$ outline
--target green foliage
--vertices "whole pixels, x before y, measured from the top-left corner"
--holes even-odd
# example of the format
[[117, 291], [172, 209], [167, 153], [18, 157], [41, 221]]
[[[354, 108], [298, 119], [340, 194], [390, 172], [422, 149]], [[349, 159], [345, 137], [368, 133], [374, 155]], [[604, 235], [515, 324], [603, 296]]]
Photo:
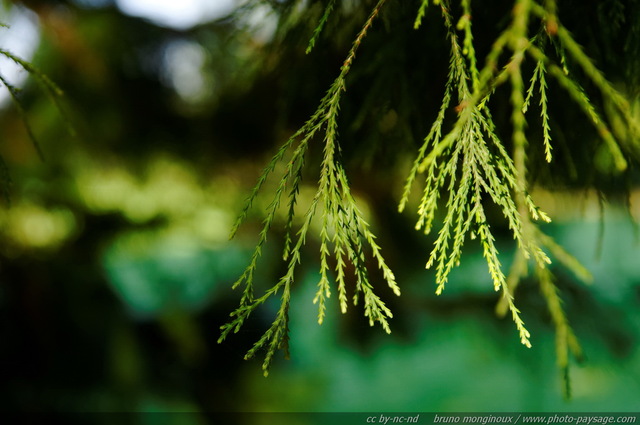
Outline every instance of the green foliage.
[[[393, 315], [373, 289], [366, 263], [365, 248], [367, 244], [387, 283], [396, 295], [400, 294], [394, 275], [382, 256], [378, 245], [351, 192], [345, 170], [339, 158], [340, 151], [337, 139], [337, 120], [342, 92], [346, 91], [345, 78], [351, 68], [358, 47], [386, 0], [380, 0], [355, 40], [338, 76], [320, 103], [319, 107], [309, 120], [283, 145], [264, 170], [232, 231], [232, 238], [246, 216], [255, 198], [270, 174], [283, 159], [287, 151], [297, 143], [265, 217], [259, 240], [249, 265], [234, 286], [245, 285], [239, 308], [232, 313], [233, 320], [222, 327], [221, 342], [232, 331], [237, 332], [245, 321], [256, 308], [282, 289], [281, 306], [272, 325], [247, 353], [246, 358], [252, 358], [260, 348], [266, 347], [267, 351], [263, 366], [266, 375], [276, 350], [283, 349], [288, 356], [288, 315], [290, 298], [296, 267], [300, 263], [301, 250], [316, 212], [321, 209], [320, 279], [314, 302], [318, 304], [318, 322], [322, 324], [326, 309], [326, 300], [331, 294], [329, 279], [330, 270], [329, 259], [333, 256], [336, 262], [335, 269], [338, 295], [341, 311], [346, 313], [348, 302], [346, 276], [346, 260], [354, 266], [356, 285], [353, 303], [357, 304], [361, 296], [364, 307], [364, 313], [371, 325], [378, 321], [387, 333], [391, 332], [387, 319]], [[288, 212], [285, 228], [286, 232], [283, 260], [287, 262], [287, 271], [278, 282], [261, 297], [254, 298], [253, 282], [257, 263], [288, 184]], [[296, 214], [295, 209], [304, 167], [304, 158], [310, 144], [318, 132], [324, 132], [323, 139], [324, 145], [318, 189], [304, 217], [303, 225], [292, 237], [293, 222]]]
[[313, 35], [310, 40], [306, 52], [307, 54], [311, 52], [329, 17], [335, 6], [336, 0], [331, 0], [326, 7], [324, 12], [317, 26], [314, 31]]
[[[626, 171], [630, 158], [638, 153], [639, 122], [632, 116], [629, 103], [602, 74], [560, 20], [555, 1], [514, 0], [508, 25], [496, 36], [481, 67], [473, 32], [471, 0], [460, 0], [459, 5], [447, 0], [421, 0], [413, 28], [420, 27], [429, 8], [437, 9], [444, 25], [449, 53], [449, 68], [440, 109], [414, 160], [399, 203], [400, 213], [410, 204], [413, 188], [420, 183], [422, 193], [417, 204], [417, 229], [429, 234], [433, 231], [439, 209], [444, 209], [442, 223], [425, 267], [435, 269], [436, 295], [443, 293], [451, 271], [460, 264], [466, 239], [479, 239], [494, 289], [502, 294], [497, 310], [499, 314], [510, 312], [522, 344], [531, 348], [531, 338], [515, 302], [518, 282], [533, 270], [556, 330], [557, 362], [564, 375], [568, 377], [569, 353], [580, 358], [581, 350], [562, 305], [561, 297], [549, 267], [553, 258], [586, 282], [591, 279], [588, 271], [541, 230], [539, 223], [551, 222], [550, 217], [537, 206], [531, 195], [529, 152], [542, 148], [546, 162], [553, 160], [549, 78], [565, 91], [590, 121], [609, 152], [618, 171]], [[400, 290], [352, 196], [345, 169], [339, 155], [337, 119], [342, 92], [346, 89], [345, 77], [351, 68], [357, 50], [385, 1], [379, 0], [355, 39], [338, 76], [309, 120], [283, 145], [264, 170], [233, 230], [234, 235], [268, 177], [290, 149], [294, 149], [266, 214], [256, 249], [249, 265], [234, 287], [245, 285], [239, 308], [232, 312], [232, 321], [222, 327], [221, 342], [232, 330], [236, 333], [255, 308], [282, 289], [281, 306], [271, 327], [246, 355], [251, 358], [261, 347], [268, 349], [262, 369], [267, 373], [275, 351], [280, 348], [288, 350], [288, 310], [295, 269], [301, 258], [300, 252], [316, 212], [321, 209], [320, 279], [314, 302], [319, 305], [318, 322], [322, 324], [330, 291], [331, 256], [335, 262], [334, 272], [342, 313], [347, 309], [345, 273], [347, 260], [353, 267], [357, 284], [355, 302], [359, 293], [363, 295], [366, 315], [372, 325], [377, 320], [388, 333], [391, 312], [374, 292], [365, 263], [365, 244], [369, 247], [389, 286], [399, 296]], [[283, 260], [287, 261], [287, 273], [260, 298], [254, 298], [253, 280], [259, 258], [286, 190], [289, 199]], [[308, 148], [321, 135], [324, 146], [317, 192], [304, 216], [303, 224], [293, 238], [292, 233], [296, 203]], [[505, 274], [487, 210], [490, 204], [500, 209], [519, 251], [509, 271]], [[631, 137], [618, 141], [579, 81], [588, 82], [612, 105], [612, 112]], [[510, 126], [499, 129], [492, 115], [493, 96], [502, 85], [510, 95]], [[539, 145], [530, 145], [527, 132], [527, 114], [537, 99], [542, 138]], [[335, 4], [330, 0], [311, 38], [307, 51], [312, 49]], [[534, 36], [530, 35], [530, 28], [539, 28]]]
[[[512, 23], [512, 0], [448, 2], [449, 30], [439, 2], [388, 0], [363, 38], [341, 89], [332, 86], [355, 38], [378, 0], [336, 2], [310, 54], [304, 52], [331, 0], [255, 1], [267, 26], [281, 18], [273, 40], [254, 35], [252, 6], [238, 10], [237, 16], [178, 31], [128, 16], [107, 2], [65, 2], [65, 8], [46, 8], [46, 0], [36, 0], [18, 9], [40, 23], [40, 41], [32, 61], [59, 85], [85, 136], [67, 138], [63, 122], [31, 74], [18, 96], [48, 160], [38, 161], [16, 107], [9, 103], [2, 112], [3, 153], [13, 180], [11, 209], [0, 210], [2, 244], [0, 310], [6, 324], [3, 374], [4, 404], [13, 409], [119, 411], [203, 411], [192, 420], [208, 419], [212, 411], [396, 411], [499, 410], [505, 406], [524, 411], [624, 411], [639, 393], [638, 268], [634, 230], [617, 204], [629, 184], [631, 211], [638, 218], [638, 173], [631, 132], [614, 103], [604, 97], [557, 36], [548, 36], [544, 22], [532, 14], [528, 26], [530, 43], [548, 58], [526, 52], [521, 69], [526, 125], [526, 193], [518, 194], [514, 155], [510, 74], [503, 69], [513, 54], [507, 41], [490, 79], [503, 78], [501, 85], [490, 86], [457, 138], [433, 157], [439, 167], [420, 161], [401, 215], [395, 211], [407, 177], [442, 108], [440, 135], [433, 135], [422, 156], [426, 159], [465, 113], [458, 90], [463, 72], [471, 100], [482, 85], [481, 73], [494, 40]], [[623, 50], [640, 5], [629, 0], [606, 0], [594, 9], [569, 0], [557, 3], [561, 21], [616, 88], [640, 105], [630, 66], [639, 49]], [[464, 182], [470, 187], [460, 206], [463, 244], [439, 297], [435, 295], [439, 254], [429, 270], [419, 270], [429, 259], [449, 211], [450, 184], [458, 194]], [[608, 147], [550, 69], [555, 65], [591, 103], [591, 108], [610, 128], [629, 167], [618, 172]], [[517, 216], [523, 243], [533, 241], [553, 263], [542, 268], [513, 238], [503, 205], [521, 203], [521, 196], [542, 208], [554, 223]], [[320, 109], [322, 113], [289, 144], [257, 190], [234, 241], [225, 242], [251, 181], [256, 160], [265, 164]], [[252, 310], [236, 335], [231, 328], [222, 346], [210, 323], [223, 324], [249, 288], [248, 310], [285, 276], [294, 257], [293, 278]], [[394, 317], [384, 316], [392, 335], [376, 325], [369, 329], [362, 290], [352, 306], [361, 270]], [[430, 233], [414, 231], [429, 172], [445, 182], [437, 192]], [[245, 279], [233, 292], [230, 287], [248, 265], [281, 179], [288, 175], [248, 285]], [[181, 95], [177, 65], [196, 67], [203, 80], [202, 96], [191, 100]], [[296, 360], [283, 365], [275, 348], [269, 380], [253, 373], [277, 340]], [[368, 229], [396, 279], [403, 296], [394, 296], [365, 236]], [[503, 274], [505, 285], [496, 293], [483, 252], [486, 238]], [[574, 401], [568, 406], [552, 389], [570, 374]], [[529, 334], [532, 349], [524, 349], [512, 320], [513, 305]], [[471, 202], [476, 182], [493, 188], [492, 173], [512, 189], [480, 189], [480, 207]], [[282, 317], [249, 363], [241, 359], [278, 317]], [[454, 213], [444, 261], [452, 255], [458, 221]], [[296, 248], [314, 197], [319, 196], [300, 248]], [[568, 367], [581, 357], [571, 341], [578, 338], [586, 361], [579, 367]], [[457, 64], [451, 65], [453, 37], [463, 54]], [[470, 138], [473, 123], [493, 126]], [[259, 417], [242, 415], [237, 420], [254, 424]], [[460, 66], [457, 76], [448, 83], [451, 66]], [[356, 209], [368, 228], [357, 227]], [[423, 12], [418, 30], [412, 29], [421, 8]], [[341, 303], [349, 308], [346, 316], [338, 313]], [[468, 51], [476, 55], [475, 73]], [[333, 142], [326, 142], [330, 122]], [[339, 114], [332, 123], [326, 112]], [[448, 91], [448, 107], [440, 108]]]

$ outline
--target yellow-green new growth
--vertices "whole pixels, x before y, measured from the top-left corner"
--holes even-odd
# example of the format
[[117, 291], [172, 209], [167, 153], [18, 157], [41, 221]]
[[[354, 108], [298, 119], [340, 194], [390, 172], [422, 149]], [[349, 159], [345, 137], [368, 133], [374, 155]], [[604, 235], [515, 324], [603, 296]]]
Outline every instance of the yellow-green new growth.
[[[477, 56], [472, 24], [472, 1], [420, 0], [413, 28], [419, 28], [431, 4], [440, 11], [450, 52], [448, 73], [440, 109], [417, 153], [406, 181], [398, 208], [400, 213], [408, 206], [411, 191], [418, 183], [418, 174], [423, 175], [415, 228], [429, 235], [436, 225], [436, 211], [444, 209], [443, 219], [425, 266], [435, 269], [436, 295], [443, 292], [453, 269], [459, 265], [466, 239], [478, 239], [495, 290], [502, 293], [496, 310], [500, 316], [510, 312], [521, 343], [531, 348], [531, 336], [515, 303], [515, 292], [519, 282], [533, 269], [556, 329], [558, 364], [568, 377], [569, 353], [579, 356], [580, 350], [565, 313], [549, 267], [552, 258], [571, 270], [581, 279], [590, 282], [590, 274], [582, 265], [541, 230], [538, 224], [552, 219], [534, 203], [528, 175], [530, 150], [543, 148], [545, 160], [551, 163], [553, 150], [548, 76], [565, 90], [594, 126], [610, 152], [617, 168], [623, 171], [627, 166], [624, 145], [620, 145], [583, 88], [572, 75], [570, 68], [575, 65], [593, 84], [631, 135], [640, 136], [640, 125], [630, 112], [629, 103], [609, 83], [559, 20], [555, 0], [514, 0], [510, 24], [495, 38], [481, 68]], [[347, 271], [353, 269], [355, 288], [352, 303], [364, 302], [364, 313], [372, 326], [377, 321], [387, 333], [392, 312], [373, 290], [366, 258], [375, 259], [385, 281], [396, 295], [401, 294], [393, 273], [382, 256], [380, 248], [353, 196], [340, 155], [337, 118], [342, 94], [358, 48], [386, 1], [379, 0], [353, 42], [336, 78], [310, 119], [284, 144], [265, 168], [233, 229], [234, 234], [269, 176], [292, 148], [292, 153], [266, 212], [256, 248], [248, 266], [234, 287], [244, 284], [243, 297], [230, 322], [222, 327], [221, 341], [232, 331], [237, 332], [249, 315], [270, 297], [282, 290], [281, 306], [272, 325], [248, 353], [249, 358], [262, 348], [268, 350], [263, 366], [266, 375], [276, 349], [288, 350], [288, 311], [294, 275], [313, 218], [320, 213], [319, 281], [313, 302], [318, 306], [318, 323], [323, 322], [332, 292], [331, 281], [335, 280], [340, 310], [346, 312], [349, 304]], [[285, 193], [288, 198], [283, 256], [287, 269], [285, 275], [259, 299], [254, 297], [253, 279], [258, 260]], [[307, 150], [317, 139], [322, 139], [323, 152], [316, 192], [295, 235], [293, 225]], [[516, 254], [506, 277], [487, 211], [492, 204], [499, 210], [514, 239]], [[510, 137], [502, 139], [491, 114], [491, 98], [499, 86], [505, 86], [510, 96]], [[542, 135], [540, 144], [527, 141], [527, 113], [537, 97]], [[313, 46], [337, 2], [330, 0], [311, 38], [308, 50]], [[541, 28], [532, 39], [528, 32], [537, 22]], [[545, 49], [550, 45], [558, 49], [556, 56], [548, 55]], [[629, 136], [628, 144], [637, 143]]]
[[[561, 64], [556, 64], [544, 51], [545, 41], [557, 36], [562, 48], [600, 90], [605, 99], [609, 99], [632, 134], [640, 134], [638, 122], [631, 116], [627, 101], [611, 85], [585, 54], [556, 16], [556, 1], [545, 0], [543, 6], [532, 0], [515, 0], [511, 23], [495, 40], [482, 69], [478, 69], [471, 25], [471, 0], [460, 0], [462, 13], [455, 26], [450, 1], [439, 2], [450, 45], [450, 68], [440, 111], [417, 155], [407, 179], [399, 205], [400, 212], [406, 207], [411, 189], [419, 173], [424, 173], [423, 194], [418, 205], [416, 229], [430, 234], [442, 192], [448, 192], [443, 221], [427, 263], [427, 268], [436, 266], [436, 294], [441, 294], [453, 268], [459, 264], [467, 234], [473, 239], [478, 235], [495, 289], [504, 292], [497, 311], [501, 314], [510, 311], [522, 344], [531, 347], [530, 335], [514, 302], [514, 292], [519, 280], [527, 274], [527, 264], [530, 258], [534, 262], [541, 288], [556, 327], [559, 366], [566, 372], [568, 368], [568, 350], [579, 355], [579, 347], [563, 310], [548, 267], [551, 260], [545, 249], [583, 280], [590, 281], [589, 272], [536, 226], [535, 220], [551, 221], [550, 217], [538, 208], [529, 193], [527, 152], [529, 146], [525, 132], [527, 125], [525, 115], [537, 91], [542, 129], [542, 143], [547, 163], [552, 160], [552, 141], [550, 123], [547, 72], [565, 89], [594, 125], [611, 153], [617, 167], [622, 171], [627, 165], [622, 149], [582, 88], [570, 75], [565, 55], [560, 55]], [[517, 243], [518, 251], [508, 277], [503, 274], [497, 247], [484, 211], [484, 203], [489, 200], [499, 206]], [[508, 153], [504, 144], [497, 135], [490, 112], [490, 98], [497, 86], [509, 84], [511, 94], [512, 152]], [[450, 131], [442, 137], [442, 129], [453, 95], [457, 94], [456, 119]], [[523, 64], [529, 55], [536, 63], [527, 91], [524, 85]], [[528, 36], [528, 29], [533, 18], [539, 18], [543, 29], [532, 41]], [[422, 1], [415, 26], [419, 25], [429, 2]], [[508, 62], [499, 68], [499, 58], [509, 51]]]
[[[220, 343], [232, 332], [237, 332], [257, 307], [282, 290], [280, 307], [271, 326], [246, 354], [245, 358], [252, 358], [260, 349], [266, 349], [262, 369], [267, 376], [275, 352], [282, 349], [288, 357], [288, 316], [292, 285], [303, 247], [313, 219], [317, 213], [321, 213], [320, 248], [320, 279], [313, 303], [318, 305], [318, 322], [322, 323], [326, 313], [326, 302], [330, 295], [330, 258], [334, 258], [338, 295], [341, 312], [346, 312], [348, 304], [346, 276], [345, 270], [347, 262], [353, 265], [356, 285], [353, 303], [357, 304], [361, 295], [364, 303], [364, 314], [372, 325], [378, 321], [387, 333], [391, 332], [388, 320], [393, 315], [383, 301], [374, 292], [366, 262], [368, 254], [375, 259], [385, 281], [396, 295], [401, 295], [393, 273], [382, 256], [381, 251], [351, 192], [345, 170], [339, 158], [339, 150], [337, 124], [341, 95], [346, 89], [345, 79], [352, 65], [358, 48], [386, 0], [379, 0], [354, 41], [337, 77], [321, 101], [315, 113], [277, 152], [263, 171], [232, 230], [231, 237], [235, 235], [268, 177], [285, 157], [286, 153], [297, 144], [276, 189], [275, 194], [267, 209], [259, 239], [248, 266], [233, 287], [245, 285], [240, 305], [231, 315], [231, 321], [221, 327]], [[285, 240], [282, 258], [286, 263], [287, 271], [275, 285], [258, 298], [254, 297], [254, 277], [258, 261], [288, 186], [288, 206], [285, 227]], [[316, 193], [304, 216], [303, 224], [292, 238], [293, 222], [297, 214], [296, 207], [305, 164], [304, 159], [310, 143], [318, 132], [323, 132], [323, 159], [320, 165], [320, 174]], [[312, 47], [333, 6], [331, 1], [309, 46]], [[367, 245], [371, 254], [365, 253]]]

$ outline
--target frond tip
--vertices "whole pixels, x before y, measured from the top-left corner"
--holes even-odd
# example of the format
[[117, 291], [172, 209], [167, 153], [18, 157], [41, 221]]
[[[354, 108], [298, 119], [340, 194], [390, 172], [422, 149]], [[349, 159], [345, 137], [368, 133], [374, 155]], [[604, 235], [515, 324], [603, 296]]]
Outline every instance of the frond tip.
[[329, 17], [334, 8], [336, 0], [330, 0], [319, 22], [314, 30], [313, 34], [309, 42], [305, 53], [308, 54], [312, 51]]

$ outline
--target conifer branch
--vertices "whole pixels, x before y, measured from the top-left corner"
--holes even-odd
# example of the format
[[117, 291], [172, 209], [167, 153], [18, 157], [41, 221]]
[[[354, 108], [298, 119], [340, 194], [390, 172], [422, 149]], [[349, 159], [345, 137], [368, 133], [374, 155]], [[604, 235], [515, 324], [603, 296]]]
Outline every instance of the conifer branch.
[[[63, 95], [62, 91], [51, 79], [32, 64], [26, 61], [6, 50], [0, 48], [0, 55], [5, 57], [11, 60], [37, 79], [44, 86], [45, 90], [54, 102], [60, 111], [62, 111], [58, 102], [58, 98]], [[17, 110], [23, 122], [28, 135], [40, 159], [44, 161], [45, 156], [41, 147], [36, 138], [25, 111], [19, 96], [20, 89], [14, 86], [5, 79], [4, 76], [0, 75], [0, 81], [7, 89], [10, 95], [11, 99]]]
[[546, 268], [537, 268], [536, 272], [540, 285], [540, 289], [546, 301], [556, 333], [556, 361], [559, 368], [563, 374], [565, 394], [565, 398], [570, 398], [569, 359], [569, 354], [573, 354], [578, 359], [582, 359], [582, 350], [578, 341], [572, 329], [569, 324], [563, 308], [561, 299], [559, 295], [559, 290], [553, 282], [551, 272]]
[[591, 121], [608, 148], [613, 158], [617, 169], [623, 172], [627, 167], [627, 162], [618, 144], [605, 121], [600, 116], [595, 109], [592, 103], [580, 85], [574, 80], [568, 77], [562, 68], [551, 62], [545, 54], [535, 46], [530, 46], [529, 53], [537, 60], [544, 62], [551, 75], [555, 77], [556, 81], [564, 88]]
[[547, 162], [551, 162], [552, 158], [552, 150], [550, 130], [549, 120], [547, 90], [548, 88], [546, 81], [546, 69], [543, 61], [537, 61], [536, 67], [530, 80], [530, 84], [523, 107], [523, 113], [526, 113], [531, 100], [533, 96], [536, 83], [539, 87], [539, 97], [540, 95], [539, 105], [541, 109], [540, 115], [542, 122], [543, 138], [543, 142], [545, 150], [545, 158]]
[[309, 41], [308, 46], [305, 53], [308, 54], [312, 51], [329, 17], [335, 6], [336, 0], [330, 0], [324, 11], [322, 16], [318, 24], [314, 30], [312, 37]]
[[416, 18], [414, 22], [413, 28], [417, 30], [421, 25], [423, 19], [426, 13], [429, 4], [429, 0], [421, 0], [421, 3], [417, 13]]
[[[63, 117], [71, 134], [75, 133], [65, 116], [60, 100], [63, 95], [63, 91], [45, 74], [32, 64], [25, 60], [4, 49], [0, 48], [0, 56], [4, 56], [14, 62], [32, 76], [43, 86], [45, 91]], [[12, 101], [23, 123], [29, 138], [40, 160], [44, 161], [45, 157], [44, 153], [37, 139], [29, 121], [27, 113], [19, 96], [21, 89], [13, 85], [2, 75], [0, 75], [0, 83], [6, 87]], [[0, 157], [0, 168], [2, 176], [3, 194], [8, 205], [10, 205], [10, 196], [9, 188], [11, 181], [8, 169], [2, 157]], [[7, 25], [0, 23], [0, 27], [9, 28]]]
[[[267, 376], [275, 352], [281, 349], [288, 355], [288, 315], [291, 292], [296, 269], [301, 260], [301, 251], [309, 231], [311, 223], [317, 212], [321, 213], [320, 246], [320, 278], [313, 302], [318, 305], [318, 322], [322, 323], [326, 313], [326, 301], [331, 296], [330, 283], [330, 257], [334, 255], [340, 310], [346, 312], [348, 304], [345, 273], [347, 261], [353, 265], [356, 284], [353, 301], [356, 305], [361, 295], [364, 302], [364, 314], [372, 325], [377, 321], [388, 334], [391, 330], [388, 321], [393, 315], [380, 297], [375, 294], [370, 279], [366, 259], [365, 246], [369, 247], [371, 256], [377, 263], [383, 278], [396, 295], [401, 294], [394, 275], [382, 256], [381, 251], [351, 192], [346, 173], [340, 160], [340, 148], [338, 142], [338, 118], [341, 95], [346, 89], [346, 77], [353, 63], [358, 48], [386, 0], [380, 0], [374, 8], [355, 39], [336, 78], [313, 115], [296, 133], [283, 144], [262, 172], [232, 230], [231, 237], [236, 234], [269, 176], [284, 159], [289, 150], [296, 147], [276, 188], [274, 196], [266, 211], [258, 242], [248, 265], [232, 288], [245, 284], [240, 306], [231, 314], [231, 321], [221, 327], [221, 333], [218, 342], [222, 342], [232, 331], [237, 332], [254, 310], [282, 289], [279, 309], [271, 326], [253, 346], [244, 358], [252, 358], [260, 349], [267, 349], [262, 369]], [[259, 298], [254, 298], [254, 277], [261, 254], [288, 186], [288, 206], [286, 215], [283, 259], [286, 263], [287, 270], [277, 283]], [[296, 216], [296, 206], [305, 165], [305, 154], [318, 132], [323, 133], [323, 153], [317, 191], [304, 217], [304, 222], [297, 232], [295, 245], [292, 237], [293, 223]], [[333, 1], [328, 6], [310, 44], [311, 48], [333, 6]]]
[[[552, 257], [586, 282], [592, 280], [588, 270], [541, 230], [538, 223], [552, 221], [534, 202], [529, 179], [529, 150], [536, 148], [543, 150], [546, 163], [553, 160], [553, 148], [548, 77], [555, 80], [587, 117], [601, 136], [619, 170], [625, 170], [632, 146], [623, 146], [615, 138], [587, 93], [571, 73], [569, 64], [577, 65], [605, 100], [610, 102], [631, 135], [640, 135], [640, 125], [630, 112], [629, 102], [611, 85], [559, 20], [555, 0], [514, 0], [510, 23], [495, 39], [481, 67], [477, 55], [472, 23], [471, 0], [459, 0], [461, 14], [456, 17], [451, 0], [435, 0], [431, 3], [441, 14], [449, 49], [449, 66], [440, 108], [417, 152], [406, 180], [398, 206], [400, 213], [406, 208], [412, 190], [422, 176], [415, 228], [429, 234], [434, 231], [437, 209], [443, 209], [443, 218], [425, 266], [435, 269], [435, 294], [443, 292], [453, 269], [459, 266], [467, 240], [479, 240], [494, 290], [502, 292], [496, 311], [500, 316], [510, 312], [521, 343], [531, 348], [531, 337], [515, 301], [517, 285], [533, 269], [555, 325], [558, 363], [566, 377], [569, 372], [568, 354], [580, 356], [580, 348], [571, 329], [549, 266]], [[248, 358], [264, 347], [268, 351], [263, 366], [266, 374], [277, 349], [287, 350], [288, 305], [295, 272], [312, 219], [319, 214], [319, 277], [313, 302], [318, 305], [318, 322], [323, 323], [334, 280], [340, 309], [345, 314], [349, 305], [348, 284], [351, 277], [356, 286], [351, 300], [354, 304], [363, 303], [364, 314], [372, 325], [379, 323], [386, 332], [390, 332], [389, 320], [393, 314], [373, 289], [367, 260], [376, 261], [384, 280], [397, 296], [400, 292], [394, 274], [383, 258], [380, 248], [352, 193], [340, 155], [337, 118], [348, 75], [360, 45], [386, 1], [379, 0], [356, 36], [336, 78], [311, 117], [280, 149], [265, 168], [232, 230], [234, 235], [268, 177], [293, 149], [292, 154], [265, 214], [259, 240], [248, 267], [234, 286], [246, 285], [241, 301], [230, 322], [222, 327], [221, 342], [232, 330], [236, 332], [259, 305], [282, 289], [281, 306], [272, 325], [248, 353]], [[283, 258], [287, 265], [286, 274], [260, 298], [253, 297], [253, 279], [262, 248], [273, 225], [283, 196], [288, 197]], [[321, 139], [323, 147], [316, 193], [295, 236], [293, 224], [307, 151], [312, 143]], [[487, 218], [489, 203], [498, 208], [514, 240], [516, 252], [509, 274], [505, 275], [492, 225]], [[510, 141], [504, 140], [492, 117], [491, 98], [499, 86], [505, 86], [510, 96]], [[540, 110], [541, 142], [530, 144], [527, 131], [527, 113], [536, 100]], [[335, 6], [335, 0], [330, 0], [309, 42], [307, 52], [312, 49]], [[419, 29], [430, 4], [429, 0], [420, 0], [413, 28]], [[539, 21], [540, 32], [530, 39], [529, 28]], [[555, 54], [547, 54], [547, 48], [556, 49]], [[534, 60], [531, 68], [525, 65], [527, 60]], [[639, 143], [630, 137], [629, 144]]]
[[4, 76], [0, 75], [0, 82], [6, 87], [22, 121], [26, 130], [27, 134], [33, 145], [39, 158], [44, 162], [44, 154], [29, 122], [27, 114], [19, 98], [20, 89], [14, 86], [5, 79]]
[[[552, 159], [551, 129], [549, 123], [547, 69], [574, 93], [574, 98], [600, 130], [613, 153], [618, 149], [617, 143], [607, 136], [606, 127], [582, 90], [563, 72], [560, 78], [560, 68], [528, 40], [527, 31], [530, 16], [536, 3], [526, 0], [522, 0], [515, 3], [512, 25], [496, 39], [482, 70], [476, 70], [469, 15], [469, 3], [462, 0], [463, 16], [458, 22], [456, 30], [464, 30], [464, 42], [460, 44], [452, 27], [452, 20], [447, 2], [442, 2], [441, 8], [451, 44], [450, 71], [440, 112], [418, 154], [407, 180], [398, 209], [403, 210], [418, 173], [426, 173], [423, 195], [419, 204], [417, 228], [429, 233], [438, 203], [440, 191], [446, 188], [449, 192], [445, 217], [426, 266], [436, 266], [437, 295], [443, 291], [449, 273], [459, 262], [466, 234], [479, 235], [483, 250], [495, 288], [504, 291], [501, 311], [510, 310], [523, 344], [530, 346], [529, 335], [514, 303], [513, 292], [518, 282], [526, 273], [527, 258], [532, 258], [539, 269], [545, 270], [551, 260], [542, 246], [549, 248], [556, 258], [585, 280], [590, 279], [587, 270], [547, 236], [543, 237], [532, 220], [550, 221], [549, 217], [537, 207], [528, 192], [527, 171], [527, 146], [525, 114], [538, 86], [538, 91], [545, 157], [548, 162]], [[521, 253], [513, 266], [508, 278], [504, 276], [489, 226], [484, 218], [484, 210], [480, 200], [485, 196], [501, 207]], [[486, 105], [491, 94], [497, 86], [507, 83], [511, 86], [513, 155], [509, 155], [494, 130], [490, 113]], [[450, 132], [441, 138], [442, 124], [450, 99], [452, 86], [456, 88], [458, 96], [458, 118]], [[524, 86], [522, 67], [527, 52], [537, 60], [528, 91]], [[505, 48], [513, 52], [509, 62], [499, 71], [497, 61]], [[557, 20], [551, 23], [547, 19], [547, 31], [559, 31]], [[475, 223], [468, 219], [476, 216]]]

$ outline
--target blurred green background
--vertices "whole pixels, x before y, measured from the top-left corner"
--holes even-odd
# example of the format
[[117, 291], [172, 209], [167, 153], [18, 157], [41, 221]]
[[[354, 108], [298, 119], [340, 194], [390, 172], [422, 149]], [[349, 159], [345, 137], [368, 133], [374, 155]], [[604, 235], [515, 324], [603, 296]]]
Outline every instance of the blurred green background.
[[[544, 229], [594, 273], [593, 285], [586, 285], [561, 268], [554, 267], [568, 316], [585, 351], [584, 362], [572, 364], [572, 399], [563, 399], [561, 374], [555, 366], [554, 329], [535, 281], [526, 281], [518, 288], [517, 303], [533, 336], [531, 350], [520, 345], [512, 321], [494, 315], [497, 300], [479, 247], [469, 244], [442, 297], [434, 296], [433, 273], [424, 269], [432, 241], [413, 231], [413, 216], [394, 212], [407, 167], [430, 123], [425, 119], [406, 125], [424, 109], [430, 117], [440, 101], [441, 86], [425, 87], [420, 100], [402, 96], [414, 91], [420, 68], [440, 60], [428, 78], [440, 78], [447, 69], [446, 52], [433, 48], [428, 59], [411, 53], [443, 35], [436, 24], [420, 43], [409, 30], [416, 7], [401, 3], [370, 36], [372, 47], [390, 38], [379, 50], [363, 45], [361, 68], [356, 67], [344, 106], [342, 134], [348, 174], [404, 292], [398, 299], [380, 289], [394, 313], [391, 336], [367, 325], [358, 306], [341, 316], [334, 298], [324, 324], [318, 327], [312, 302], [318, 278], [318, 240], [308, 241], [291, 308], [291, 361], [278, 357], [268, 378], [262, 377], [259, 358], [245, 362], [242, 357], [270, 324], [278, 304], [269, 304], [222, 344], [216, 343], [220, 330], [241, 296], [230, 287], [248, 263], [268, 196], [259, 199], [237, 238], [228, 241], [229, 231], [250, 189], [275, 148], [308, 117], [335, 75], [370, 2], [355, 2], [329, 26], [314, 54], [303, 54], [316, 21], [294, 20], [296, 6], [318, 16], [322, 2], [259, 1], [230, 14], [236, 3], [211, 1], [194, 13], [187, 1], [179, 13], [158, 0], [145, 12], [114, 0], [3, 1], [0, 46], [31, 61], [65, 91], [58, 108], [34, 78], [0, 61], [0, 72], [20, 88], [25, 117], [3, 91], [0, 119], [0, 147], [11, 181], [0, 215], [0, 409], [21, 412], [194, 412], [185, 416], [131, 416], [132, 423], [204, 423], [218, 412], [289, 412], [638, 411], [640, 407], [640, 233], [634, 219], [640, 218], [640, 193], [637, 172], [624, 182], [631, 195], [625, 199], [604, 158], [595, 183], [608, 197], [586, 189], [589, 173], [581, 168], [580, 155], [567, 167], [560, 148], [556, 175], [576, 177], [558, 183], [540, 171], [539, 203], [555, 220]], [[280, 240], [276, 229], [260, 264], [258, 283], [265, 289], [281, 275]], [[363, 64], [383, 54], [401, 69], [378, 73]], [[499, 243], [505, 268], [511, 263], [513, 245], [506, 230]], [[25, 118], [45, 156], [41, 161], [25, 129]], [[366, 94], [371, 81], [378, 82], [386, 98]], [[583, 125], [578, 125], [558, 138], [580, 138]], [[317, 177], [310, 172], [302, 196], [312, 189]], [[357, 105], [369, 105], [373, 113], [362, 115]]]

